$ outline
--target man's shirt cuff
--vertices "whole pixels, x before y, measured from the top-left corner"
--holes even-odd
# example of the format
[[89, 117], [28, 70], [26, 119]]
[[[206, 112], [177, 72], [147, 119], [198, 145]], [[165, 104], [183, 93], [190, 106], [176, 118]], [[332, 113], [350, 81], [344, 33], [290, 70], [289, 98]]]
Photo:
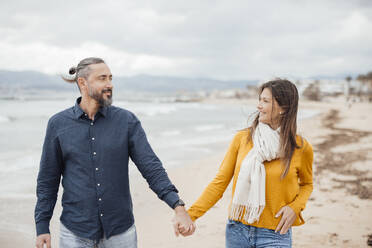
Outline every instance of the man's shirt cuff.
[[165, 201], [173, 210], [173, 207], [180, 198], [179, 198], [178, 194], [174, 191], [171, 191], [165, 195], [163, 199], [163, 201]]
[[49, 222], [43, 221], [41, 222], [40, 222], [36, 224], [36, 228], [37, 236], [38, 236], [42, 234], [50, 233], [49, 226]]

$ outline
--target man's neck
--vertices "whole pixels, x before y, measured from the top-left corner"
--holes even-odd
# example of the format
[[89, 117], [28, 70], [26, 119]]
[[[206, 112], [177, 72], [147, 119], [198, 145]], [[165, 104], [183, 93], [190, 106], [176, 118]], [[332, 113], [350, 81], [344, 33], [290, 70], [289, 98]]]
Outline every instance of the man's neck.
[[89, 119], [94, 120], [94, 118], [97, 112], [100, 107], [100, 106], [97, 102], [97, 101], [91, 98], [82, 96], [82, 98], [80, 104], [79, 104], [82, 110], [88, 115]]

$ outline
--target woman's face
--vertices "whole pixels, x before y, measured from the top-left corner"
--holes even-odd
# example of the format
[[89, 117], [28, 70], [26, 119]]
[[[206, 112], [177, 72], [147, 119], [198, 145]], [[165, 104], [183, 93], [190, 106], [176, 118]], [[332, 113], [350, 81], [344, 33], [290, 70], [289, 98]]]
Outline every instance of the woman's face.
[[279, 124], [279, 118], [280, 114], [283, 110], [282, 109], [278, 104], [276, 100], [272, 97], [272, 94], [269, 88], [265, 88], [262, 92], [259, 97], [259, 102], [257, 108], [259, 112], [259, 121], [266, 124], [270, 125], [272, 129], [277, 129]]

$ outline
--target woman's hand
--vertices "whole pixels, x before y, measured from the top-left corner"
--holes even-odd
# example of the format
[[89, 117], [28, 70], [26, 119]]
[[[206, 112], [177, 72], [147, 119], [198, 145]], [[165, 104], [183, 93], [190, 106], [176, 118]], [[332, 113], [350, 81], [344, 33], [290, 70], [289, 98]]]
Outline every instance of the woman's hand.
[[296, 218], [297, 218], [296, 214], [292, 209], [292, 208], [288, 206], [283, 206], [275, 216], [275, 218], [278, 218], [281, 214], [282, 216], [282, 217], [275, 231], [276, 232], [280, 231], [280, 234], [286, 234], [288, 230], [293, 224]]
[[195, 230], [195, 225], [191, 219], [189, 215], [183, 206], [179, 206], [175, 208], [175, 216], [172, 221], [176, 237], [180, 234], [184, 236], [188, 236], [193, 234]]

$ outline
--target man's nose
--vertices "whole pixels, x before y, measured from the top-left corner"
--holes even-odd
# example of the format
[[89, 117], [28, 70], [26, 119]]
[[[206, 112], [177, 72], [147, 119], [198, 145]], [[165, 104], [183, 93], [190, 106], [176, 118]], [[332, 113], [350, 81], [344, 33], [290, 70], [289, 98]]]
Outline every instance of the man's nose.
[[108, 81], [107, 79], [106, 88], [112, 89], [113, 87], [113, 85], [112, 80], [109, 79]]

